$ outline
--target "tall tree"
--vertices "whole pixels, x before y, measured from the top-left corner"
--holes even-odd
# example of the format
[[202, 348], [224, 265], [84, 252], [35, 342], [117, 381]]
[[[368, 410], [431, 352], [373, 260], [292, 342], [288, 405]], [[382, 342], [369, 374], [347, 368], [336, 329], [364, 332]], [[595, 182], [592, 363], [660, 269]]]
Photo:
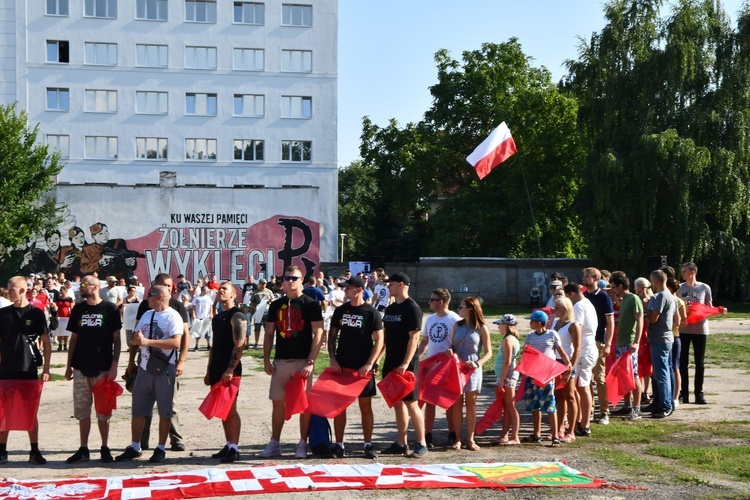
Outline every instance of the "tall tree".
[[16, 105], [0, 106], [0, 248], [4, 253], [24, 243], [31, 237], [56, 227], [61, 221], [59, 214], [61, 209], [51, 192], [54, 186], [54, 178], [62, 169], [59, 152], [50, 153], [46, 144], [37, 142], [38, 126], [30, 129], [25, 111], [17, 112]]

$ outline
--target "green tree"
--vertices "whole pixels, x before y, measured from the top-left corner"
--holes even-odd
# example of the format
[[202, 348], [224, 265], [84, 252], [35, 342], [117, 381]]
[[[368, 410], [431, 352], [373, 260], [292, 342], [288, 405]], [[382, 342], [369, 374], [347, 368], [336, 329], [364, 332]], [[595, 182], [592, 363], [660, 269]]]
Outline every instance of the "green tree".
[[17, 112], [16, 105], [0, 106], [0, 248], [4, 253], [25, 243], [30, 237], [56, 227], [61, 221], [59, 213], [61, 209], [51, 192], [55, 182], [54, 178], [62, 169], [59, 152], [49, 153], [47, 144], [37, 142], [38, 127], [29, 128], [25, 111]]
[[357, 260], [368, 259], [372, 255], [370, 250], [376, 241], [375, 227], [376, 215], [376, 207], [381, 194], [376, 178], [375, 168], [364, 166], [361, 161], [355, 161], [338, 171], [339, 192], [338, 199], [339, 212], [338, 213], [339, 231], [348, 235], [344, 240], [345, 260]]

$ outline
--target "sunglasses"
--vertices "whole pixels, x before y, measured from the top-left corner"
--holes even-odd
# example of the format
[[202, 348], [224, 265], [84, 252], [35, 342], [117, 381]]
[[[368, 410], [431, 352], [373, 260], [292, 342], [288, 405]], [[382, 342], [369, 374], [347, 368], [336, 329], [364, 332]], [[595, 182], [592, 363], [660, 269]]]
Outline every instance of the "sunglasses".
[[302, 278], [298, 276], [291, 276], [285, 275], [284, 278], [285, 281], [290, 281], [295, 282]]
[[438, 302], [442, 301], [442, 299], [436, 298], [431, 298], [430, 297], [429, 302]]
[[91, 283], [82, 282], [80, 285], [80, 288], [85, 288], [90, 287], [97, 286], [97, 284]]
[[148, 295], [151, 297], [156, 297], [161, 296], [161, 293], [158, 291], [150, 291]]

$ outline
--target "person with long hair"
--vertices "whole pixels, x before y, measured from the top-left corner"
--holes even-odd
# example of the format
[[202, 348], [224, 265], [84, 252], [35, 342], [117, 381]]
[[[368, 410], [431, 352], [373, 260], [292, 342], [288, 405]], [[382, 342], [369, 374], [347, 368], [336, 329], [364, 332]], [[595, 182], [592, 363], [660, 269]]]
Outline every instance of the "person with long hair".
[[[563, 386], [559, 391], [556, 385], [555, 397], [558, 402], [557, 418], [558, 422], [558, 437], [562, 442], [575, 442], [574, 428], [578, 420], [578, 405], [575, 384], [575, 368], [560, 375]], [[575, 321], [573, 303], [566, 297], [554, 299], [554, 313], [556, 317], [552, 327], [558, 333], [564, 350], [570, 359], [570, 363], [574, 368], [578, 361], [581, 349], [581, 325]], [[567, 416], [568, 427], [566, 429], [565, 422]], [[559, 356], [558, 361], [563, 362]]]
[[[497, 377], [497, 383], [503, 390], [503, 423], [500, 438], [496, 443], [502, 446], [515, 445], [520, 444], [519, 435], [520, 418], [515, 403], [515, 396], [519, 375], [515, 369], [520, 348], [518, 331], [516, 318], [511, 314], [506, 314], [499, 319], [495, 321], [502, 339], [498, 353], [495, 360], [495, 373]], [[510, 431], [510, 439], [507, 437]]]
[[[459, 307], [458, 313], [461, 318], [453, 327], [453, 336], [451, 344], [451, 349], [459, 358], [467, 369], [475, 369], [463, 389], [463, 393], [451, 408], [456, 436], [456, 442], [450, 447], [457, 450], [461, 448], [461, 437], [464, 403], [466, 408], [467, 437], [466, 448], [472, 451], [477, 451], [481, 448], [474, 442], [474, 431], [476, 423], [476, 399], [482, 385], [482, 365], [491, 358], [492, 352], [489, 330], [485, 322], [481, 306], [478, 300], [473, 297], [465, 297]], [[483, 349], [485, 353], [480, 357]]]

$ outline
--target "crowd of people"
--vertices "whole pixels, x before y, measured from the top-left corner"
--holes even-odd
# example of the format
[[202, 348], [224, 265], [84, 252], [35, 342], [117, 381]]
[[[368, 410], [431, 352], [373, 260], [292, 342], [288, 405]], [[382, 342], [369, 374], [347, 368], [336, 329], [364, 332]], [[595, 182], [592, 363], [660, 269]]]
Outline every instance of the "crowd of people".
[[[448, 448], [476, 451], [477, 398], [483, 388], [484, 366], [494, 355], [490, 329], [479, 298], [464, 297], [452, 312], [450, 291], [436, 287], [429, 296], [430, 316], [423, 322], [422, 309], [410, 295], [411, 279], [401, 271], [388, 276], [383, 269], [353, 275], [348, 271], [336, 278], [321, 273], [305, 278], [299, 267], [289, 266], [282, 276], [256, 282], [251, 275], [241, 286], [219, 281], [214, 274], [191, 284], [182, 276], [158, 275], [147, 291], [138, 283], [109, 277], [103, 282], [94, 274], [69, 282], [62, 275], [12, 277], [0, 300], [0, 380], [25, 380], [50, 378], [51, 330], [57, 333], [58, 350], [68, 351], [65, 378], [73, 381], [73, 408], [80, 431], [80, 448], [66, 460], [70, 464], [88, 461], [93, 388], [99, 381], [116, 380], [124, 329], [127, 349], [126, 387], [132, 392], [132, 438], [122, 454], [113, 457], [108, 444], [110, 416], [95, 412], [101, 442], [100, 459], [105, 463], [138, 459], [149, 446], [151, 418], [155, 405], [159, 414], [158, 437], [150, 462], [164, 461], [168, 438], [173, 451], [186, 450], [178, 418], [179, 380], [193, 339], [195, 352], [204, 338], [209, 352], [204, 381], [205, 385], [228, 384], [244, 374], [241, 359], [245, 349], [263, 349], [264, 372], [270, 376], [269, 398], [272, 403], [271, 439], [258, 456], [267, 459], [281, 455], [281, 437], [285, 421], [287, 383], [298, 374], [309, 393], [313, 383], [313, 373], [320, 351], [327, 348], [332, 372], [354, 371], [370, 379], [358, 397], [365, 458], [377, 458], [378, 452], [372, 441], [374, 425], [372, 405], [376, 376], [418, 374], [420, 360], [443, 355], [453, 356], [468, 375], [459, 397], [446, 410]], [[505, 411], [496, 444], [506, 446], [542, 441], [542, 413], [546, 413], [552, 447], [591, 435], [595, 396], [598, 400], [598, 424], [607, 425], [612, 413], [637, 421], [646, 411], [656, 418], [669, 417], [679, 405], [690, 402], [689, 349], [693, 346], [695, 370], [693, 390], [695, 404], [708, 404], [703, 393], [704, 361], [708, 323], [704, 320], [688, 324], [686, 304], [694, 301], [712, 306], [711, 288], [697, 280], [697, 267], [689, 261], [681, 266], [682, 282], [677, 281], [674, 269], [666, 266], [632, 283], [625, 273], [586, 268], [580, 285], [556, 273], [551, 278], [549, 303], [529, 314], [526, 332], [516, 317], [507, 313], [494, 322], [500, 337], [494, 364], [497, 394]], [[436, 405], [419, 405], [419, 383], [393, 406], [397, 440], [379, 453], [421, 458], [435, 445]], [[606, 382], [607, 366], [623, 356], [629, 356], [635, 384], [619, 409], [609, 407]], [[564, 373], [545, 384], [516, 370], [523, 351], [530, 348], [563, 364]], [[241, 419], [235, 398], [223, 425], [226, 443], [213, 457], [226, 464], [240, 460]], [[327, 454], [338, 459], [348, 454], [344, 439], [347, 414], [345, 409], [333, 419], [334, 439]], [[301, 412], [296, 458], [306, 458], [309, 452], [310, 412]], [[522, 391], [520, 407], [531, 413], [532, 433], [521, 438], [516, 391]], [[31, 463], [46, 464], [38, 446], [38, 423], [29, 431]], [[0, 463], [7, 461], [7, 431], [0, 432]], [[408, 430], [410, 421], [415, 435], [413, 450], [409, 447]]]

